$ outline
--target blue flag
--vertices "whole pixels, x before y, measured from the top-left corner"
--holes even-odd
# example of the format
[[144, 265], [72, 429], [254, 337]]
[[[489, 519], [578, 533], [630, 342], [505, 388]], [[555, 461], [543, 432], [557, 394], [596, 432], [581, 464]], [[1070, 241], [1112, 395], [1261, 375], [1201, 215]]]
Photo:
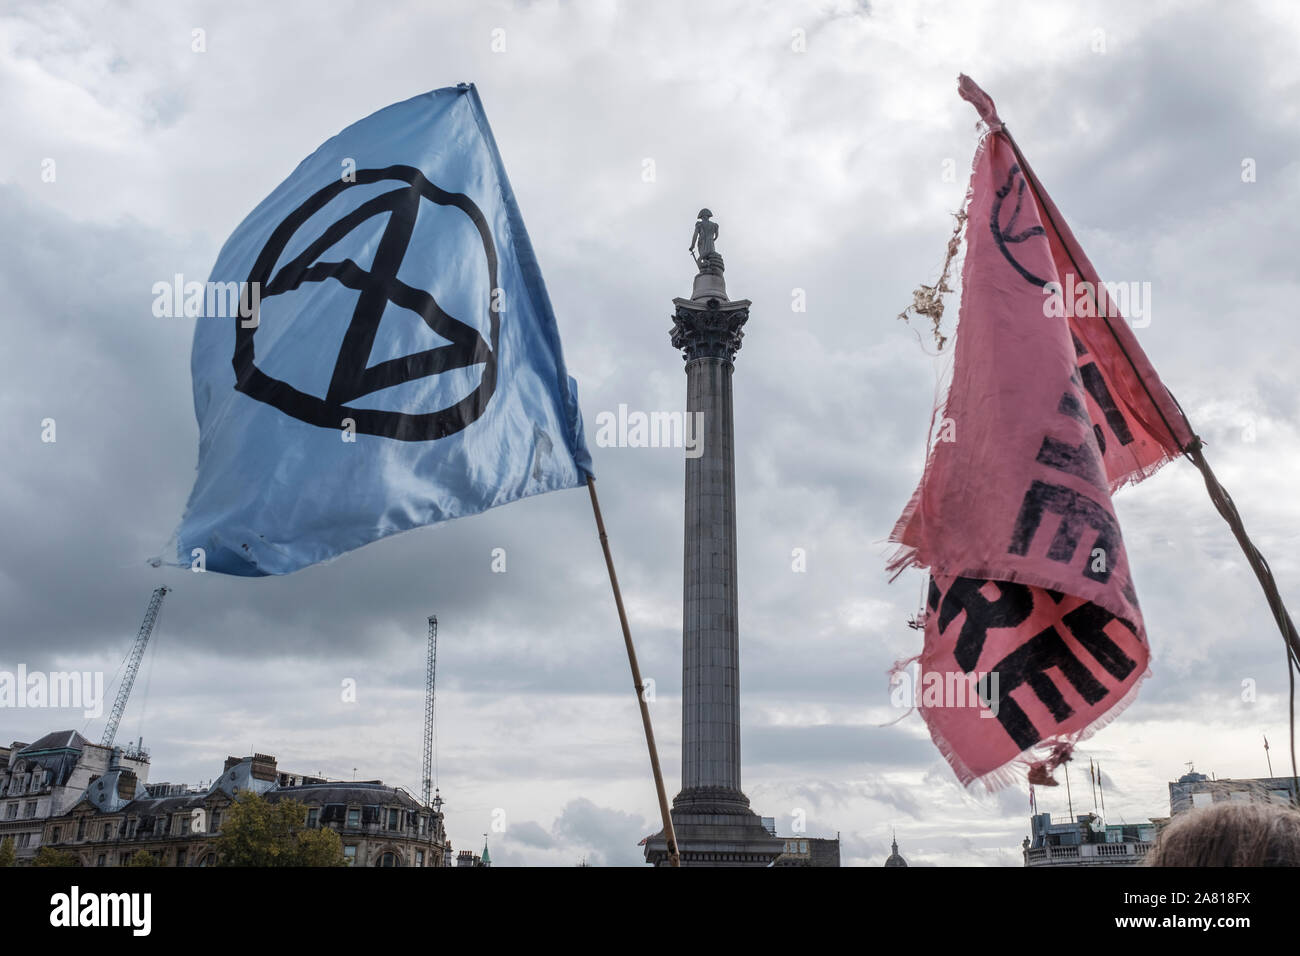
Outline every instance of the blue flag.
[[200, 442], [196, 481], [176, 538], [178, 564], [236, 575], [287, 574], [400, 531], [472, 514], [530, 495], [582, 485], [591, 471], [574, 381], [566, 372], [557, 326], [537, 262], [477, 92], [471, 84], [428, 93], [390, 106], [346, 128], [315, 151], [238, 226], [219, 254], [206, 290], [206, 314], [197, 320], [191, 363]]

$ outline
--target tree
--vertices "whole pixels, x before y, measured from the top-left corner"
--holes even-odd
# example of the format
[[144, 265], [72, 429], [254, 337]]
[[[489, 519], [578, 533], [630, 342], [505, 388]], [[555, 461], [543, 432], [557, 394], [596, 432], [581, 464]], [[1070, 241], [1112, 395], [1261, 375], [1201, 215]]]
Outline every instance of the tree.
[[254, 867], [307, 866], [346, 866], [341, 843], [337, 833], [329, 829], [313, 830], [305, 826], [307, 806], [295, 800], [269, 801], [253, 791], [245, 791], [237, 796], [229, 810], [216, 845], [220, 865]]
[[146, 850], [141, 849], [136, 852], [128, 862], [127, 866], [132, 867], [156, 867], [162, 865], [158, 858], [154, 856]]
[[0, 845], [0, 867], [12, 867], [16, 865], [16, 851], [13, 838], [11, 837], [5, 839]]
[[337, 832], [329, 828], [306, 829], [298, 834], [299, 848], [299, 862], [294, 865], [316, 867], [346, 866], [341, 840]]
[[75, 867], [80, 865], [77, 857], [73, 852], [56, 850], [48, 846], [42, 846], [38, 852], [33, 862], [33, 866], [44, 867]]

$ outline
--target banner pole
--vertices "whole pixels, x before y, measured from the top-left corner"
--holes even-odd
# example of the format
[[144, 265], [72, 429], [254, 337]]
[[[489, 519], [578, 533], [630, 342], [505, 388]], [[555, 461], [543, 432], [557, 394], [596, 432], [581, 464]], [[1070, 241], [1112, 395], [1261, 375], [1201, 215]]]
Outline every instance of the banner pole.
[[[1290, 691], [1289, 723], [1292, 770], [1292, 804], [1300, 807], [1300, 772], [1297, 768], [1295, 713], [1295, 672], [1300, 669], [1300, 637], [1285, 605], [1267, 561], [1248, 535], [1240, 515], [1229, 494], [1218, 481], [1202, 452], [1203, 442], [1192, 427], [1176, 398], [1166, 389], [1193, 438], [1181, 451], [1201, 473], [1210, 499], [1231, 530], [1264, 592], [1268, 604], [1283, 638], [1287, 654]], [[997, 132], [1005, 136], [1039, 206], [1080, 279], [1080, 267], [1041, 194], [1043, 188], [1004, 123]], [[1113, 327], [1106, 310], [1095, 307], [1094, 312], [1101, 317], [1175, 443], [1177, 436]]]
[[631, 635], [627, 617], [598, 500], [593, 477], [587, 476], [587, 484], [600, 542], [602, 547], [621, 626], [640, 710], [660, 809], [670, 866], [680, 867], [680, 857], [664, 785], [650, 716], [644, 693], [644, 687]]
[[1202, 452], [1202, 440], [1197, 436], [1184, 452], [1201, 473], [1209, 497], [1230, 528], [1263, 590], [1272, 613], [1286, 645], [1288, 664], [1290, 715], [1289, 729], [1292, 770], [1292, 804], [1300, 807], [1300, 774], [1297, 770], [1295, 714], [1295, 673], [1300, 667], [1300, 640], [1293, 621], [1284, 603], [1267, 561], [1249, 537], [1241, 517], [1231, 497], [1219, 482]]

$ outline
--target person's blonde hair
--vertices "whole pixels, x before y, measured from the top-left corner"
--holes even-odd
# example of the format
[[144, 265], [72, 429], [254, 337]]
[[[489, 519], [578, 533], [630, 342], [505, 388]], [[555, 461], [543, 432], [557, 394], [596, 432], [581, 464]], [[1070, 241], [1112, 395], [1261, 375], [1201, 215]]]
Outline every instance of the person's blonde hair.
[[1165, 867], [1219, 867], [1300, 866], [1300, 811], [1278, 804], [1221, 802], [1209, 807], [1186, 811], [1176, 816], [1164, 828], [1143, 861], [1143, 865]]

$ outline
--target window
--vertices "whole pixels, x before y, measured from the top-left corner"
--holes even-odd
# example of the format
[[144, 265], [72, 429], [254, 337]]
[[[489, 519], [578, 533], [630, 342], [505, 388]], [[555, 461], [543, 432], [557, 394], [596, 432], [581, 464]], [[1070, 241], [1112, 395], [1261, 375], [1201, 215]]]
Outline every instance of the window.
[[214, 833], [219, 831], [221, 818], [221, 810], [213, 810], [211, 814], [211, 819], [210, 832]]
[[398, 859], [395, 853], [391, 852], [382, 853], [378, 866], [383, 867], [395, 867], [399, 865]]
[[1250, 801], [1250, 792], [1243, 790], [1238, 790], [1236, 791], [1231, 791], [1229, 795], [1230, 801], [1236, 803], [1245, 803]]
[[1210, 792], [1197, 792], [1192, 794], [1192, 806], [1195, 808], [1210, 807], [1213, 803], [1213, 794]]
[[357, 808], [349, 808], [347, 812], [347, 827], [357, 827], [360, 822], [360, 810]]
[[111, 839], [111, 831], [112, 829], [111, 824], [104, 824], [102, 832], [102, 839], [106, 841]]
[[30, 844], [31, 833], [24, 832], [18, 835], [17, 848], [27, 848]]
[[397, 830], [399, 827], [399, 811], [396, 809], [390, 809], [388, 819], [388, 830]]
[[86, 818], [83, 816], [78, 819], [77, 841], [83, 840], [85, 836]]
[[314, 828], [318, 825], [319, 809], [314, 807], [309, 809], [307, 815], [307, 826], [310, 828]]
[[424, 867], [424, 850], [416, 850], [415, 855], [416, 863], [414, 864], [418, 867]]
[[17, 815], [17, 811], [18, 805], [16, 801], [8, 803], [6, 810], [6, 819], [15, 819]]
[[36, 813], [37, 804], [35, 800], [26, 802], [24, 809], [24, 818], [33, 818]]
[[187, 857], [186, 850], [181, 848], [176, 851], [176, 866], [181, 867], [185, 866]]
[[135, 834], [137, 822], [136, 818], [129, 818], [126, 824], [126, 834], [128, 838], [133, 838]]
[[1291, 791], [1288, 789], [1275, 789], [1270, 791], [1270, 797], [1273, 802], [1283, 804], [1289, 804], [1291, 801]]
[[119, 866], [124, 866], [128, 865], [130, 857], [130, 853], [126, 852], [122, 852], [119, 857]]
[[357, 847], [354, 845], [345, 845], [343, 849], [345, 860], [348, 866], [353, 865], [356, 859], [357, 851]]
[[61, 831], [61, 827], [52, 827], [50, 843], [55, 844], [60, 843]]
[[106, 856], [105, 854], [99, 854], [97, 858], [96, 866], [101, 867], [105, 866]]

